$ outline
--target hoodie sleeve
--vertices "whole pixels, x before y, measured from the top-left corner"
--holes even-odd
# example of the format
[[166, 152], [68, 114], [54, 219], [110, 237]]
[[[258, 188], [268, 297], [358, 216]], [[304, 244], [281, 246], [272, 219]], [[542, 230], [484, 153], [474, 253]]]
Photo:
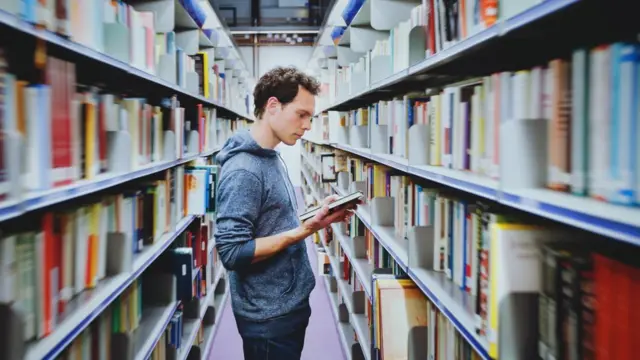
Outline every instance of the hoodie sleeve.
[[260, 180], [255, 174], [243, 169], [237, 169], [225, 174], [221, 177], [217, 192], [217, 213], [215, 235], [216, 247], [224, 267], [228, 270], [239, 270], [246, 269], [252, 262], [255, 250], [255, 225], [258, 218], [261, 204], [262, 184]]

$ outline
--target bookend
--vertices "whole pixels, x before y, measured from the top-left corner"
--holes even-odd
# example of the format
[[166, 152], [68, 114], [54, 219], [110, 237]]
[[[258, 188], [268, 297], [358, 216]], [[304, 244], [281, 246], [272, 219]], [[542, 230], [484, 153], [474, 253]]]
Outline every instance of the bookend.
[[354, 360], [365, 360], [365, 357], [362, 349], [361, 344], [356, 342], [352, 344], [351, 349], [351, 359]]
[[202, 357], [202, 349], [198, 346], [192, 346], [187, 356], [187, 360], [200, 360]]
[[435, 241], [434, 226], [417, 226], [409, 229], [408, 234], [408, 264], [409, 268], [420, 268], [428, 270], [434, 270], [435, 263], [436, 259], [434, 257]]
[[194, 94], [198, 94], [199, 92], [199, 77], [198, 73], [190, 71], [186, 72], [185, 82], [186, 86], [185, 87], [187, 91]]
[[0, 341], [0, 359], [7, 360], [22, 360], [26, 352], [26, 348], [23, 336], [25, 331], [20, 309], [13, 308], [12, 304], [1, 303], [0, 306], [0, 323], [2, 323], [5, 330], [1, 332]]
[[174, 54], [163, 54], [159, 56], [156, 72], [158, 76], [163, 79], [173, 84], [177, 84], [177, 75], [176, 68], [177, 70], [176, 55]]
[[371, 62], [371, 72], [370, 70], [371, 84], [373, 85], [393, 75], [392, 68], [392, 61], [390, 55], [379, 55], [381, 56], [372, 57]]
[[510, 293], [498, 304], [499, 320], [499, 333], [494, 335], [498, 340], [498, 354], [501, 359], [526, 360], [531, 359], [532, 354], [538, 354], [538, 322], [539, 318], [538, 309], [538, 293]]
[[363, 125], [357, 126], [359, 125], [353, 125], [348, 127], [349, 129], [349, 145], [356, 148], [369, 148], [369, 133], [368, 126]]
[[[535, 188], [541, 188], [546, 186], [548, 165], [547, 158], [547, 122], [543, 120], [536, 120], [518, 119], [500, 123], [500, 185], [506, 189]], [[509, 171], [509, 169], [522, 169], [522, 171]]]
[[388, 125], [377, 125], [373, 124], [370, 128], [370, 139], [371, 149], [372, 153], [377, 154], [389, 154], [389, 150], [388, 143], [389, 145], [388, 134]]
[[[170, 161], [177, 160], [176, 150], [175, 147], [169, 146], [164, 146], [162, 158], [165, 161]], [[176, 136], [174, 132], [170, 130], [165, 130], [163, 138], [163, 144], [176, 144]]]
[[372, 224], [383, 227], [395, 227], [394, 218], [394, 198], [390, 197], [377, 197], [370, 200], [371, 218]]
[[191, 301], [183, 302], [183, 319], [198, 319], [200, 315], [200, 307], [203, 301], [206, 301], [206, 297], [200, 298], [194, 297]]
[[133, 257], [131, 250], [132, 246], [130, 237], [129, 240], [124, 233], [107, 233], [107, 255], [106, 270], [107, 276], [111, 276], [123, 273], [128, 273], [132, 271]]
[[131, 158], [132, 151], [131, 136], [127, 131], [107, 131], [107, 150], [109, 155], [107, 165], [110, 172], [118, 173], [123, 172], [130, 172], [133, 168]]
[[352, 294], [353, 313], [356, 314], [364, 314], [365, 310], [365, 295], [364, 291], [354, 291]]
[[199, 134], [197, 130], [190, 130], [188, 134], [187, 143], [187, 151], [185, 151], [189, 154], [195, 154], [199, 153]]
[[172, 0], [144, 0], [142, 1], [137, 1], [132, 4], [135, 10], [140, 11], [149, 11], [154, 13], [155, 23], [155, 33], [167, 33], [173, 31], [176, 26], [176, 7], [183, 7]]
[[347, 234], [347, 230], [348, 226], [345, 222], [339, 222], [341, 223], [337, 223], [335, 228], [334, 232], [337, 231], [338, 233], [339, 234], [345, 238], [348, 238]]
[[408, 135], [409, 146], [408, 151], [408, 161], [409, 165], [417, 166], [429, 164], [430, 154], [430, 126], [425, 124], [415, 124], [409, 128]]
[[426, 57], [426, 45], [427, 41], [426, 36], [425, 26], [414, 26], [410, 31], [408, 35], [408, 44], [409, 44], [407, 49], [409, 53], [408, 57], [409, 61], [408, 65], [411, 66], [415, 65], [423, 61]]
[[338, 318], [340, 323], [348, 323], [349, 321], [349, 312], [347, 308], [346, 304], [342, 303], [338, 305]]
[[366, 257], [366, 250], [367, 252], [366, 244], [366, 240], [364, 236], [356, 236], [356, 237], [352, 239], [353, 251], [354, 249], [354, 255], [356, 259], [365, 259]]
[[349, 189], [349, 193], [353, 193], [354, 192], [359, 191], [366, 195], [367, 193], [367, 185], [366, 181], [353, 181], [355, 182], [351, 182]]
[[415, 326], [409, 330], [408, 339], [408, 360], [420, 360], [428, 358], [428, 341], [425, 340], [428, 338], [428, 326]]
[[329, 284], [331, 293], [337, 293], [337, 279], [333, 276], [332, 275], [329, 279]]
[[218, 282], [215, 289], [214, 294], [215, 295], [221, 295], [225, 293], [226, 287], [226, 279], [225, 277], [221, 277]]
[[130, 38], [129, 29], [121, 23], [105, 23], [103, 27], [104, 53], [126, 64], [130, 63]]
[[215, 305], [210, 305], [212, 306], [208, 306], [202, 321], [203, 321], [203, 326], [208, 326], [215, 325], [216, 315], [216, 309]]
[[349, 189], [350, 185], [350, 176], [349, 172], [345, 171], [341, 171], [336, 174], [337, 180], [337, 186], [339, 191], [346, 192], [346, 189]]

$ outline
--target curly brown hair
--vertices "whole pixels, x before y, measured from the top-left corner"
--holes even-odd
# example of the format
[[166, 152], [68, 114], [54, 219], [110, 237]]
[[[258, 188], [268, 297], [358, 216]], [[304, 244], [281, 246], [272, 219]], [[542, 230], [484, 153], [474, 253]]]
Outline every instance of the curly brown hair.
[[255, 86], [253, 94], [254, 98], [254, 114], [257, 120], [263, 115], [267, 101], [271, 96], [276, 97], [283, 106], [291, 102], [297, 95], [300, 86], [314, 95], [318, 95], [320, 91], [320, 84], [317, 80], [294, 67], [276, 67], [263, 75]]

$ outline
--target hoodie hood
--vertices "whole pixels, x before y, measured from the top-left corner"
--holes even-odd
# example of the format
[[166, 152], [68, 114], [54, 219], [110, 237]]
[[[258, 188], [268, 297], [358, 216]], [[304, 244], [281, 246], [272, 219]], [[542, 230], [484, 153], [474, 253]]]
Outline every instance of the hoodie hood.
[[237, 154], [245, 152], [262, 157], [273, 157], [277, 156], [277, 152], [275, 150], [262, 148], [253, 138], [248, 130], [242, 130], [237, 132], [227, 140], [216, 157], [217, 162], [222, 165], [228, 160]]

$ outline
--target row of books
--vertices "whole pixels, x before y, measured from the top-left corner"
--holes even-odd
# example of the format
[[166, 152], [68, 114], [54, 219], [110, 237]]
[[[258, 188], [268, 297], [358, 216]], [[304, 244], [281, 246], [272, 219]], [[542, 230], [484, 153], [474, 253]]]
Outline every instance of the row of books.
[[[477, 200], [471, 196], [406, 177], [400, 181], [406, 185], [400, 191], [392, 193], [389, 178], [377, 176], [371, 185], [373, 192], [368, 194], [369, 200], [380, 196], [399, 198], [406, 196], [403, 204], [394, 205], [395, 217], [396, 239], [405, 239], [407, 228], [423, 227], [427, 229], [425, 238], [416, 239], [419, 245], [411, 250], [431, 254], [431, 259], [418, 265], [432, 274], [441, 274], [471, 300], [476, 325], [470, 332], [475, 332], [489, 344], [488, 352], [491, 357], [520, 358], [522, 349], [539, 349], [540, 359], [565, 358], [571, 354], [579, 354], [577, 358], [592, 358], [596, 353], [598, 358], [629, 358], [631, 353], [619, 341], [633, 343], [622, 335], [629, 333], [622, 323], [610, 320], [612, 313], [606, 309], [628, 309], [615, 314], [629, 320], [635, 313], [626, 304], [626, 297], [633, 293], [634, 277], [638, 265], [634, 258], [638, 250], [619, 243], [601, 242], [602, 238], [533, 217], [526, 216], [490, 202]], [[519, 336], [534, 331], [539, 332], [539, 343], [534, 343]], [[365, 181], [356, 160], [351, 181]], [[539, 300], [512, 303], [517, 294]], [[502, 337], [501, 328], [511, 329], [513, 336]], [[527, 319], [516, 320], [515, 314], [531, 314]], [[376, 257], [367, 244], [366, 258]], [[380, 177], [385, 184], [376, 192]]]
[[[25, 315], [26, 322], [24, 340], [43, 338], [53, 331], [64, 316], [67, 304], [86, 290], [95, 288], [104, 278], [132, 270], [135, 257], [146, 248], [162, 240], [164, 235], [173, 231], [180, 220], [189, 214], [204, 218], [201, 226], [199, 222], [196, 229], [189, 228], [176, 243], [192, 250], [186, 255], [195, 278], [206, 279], [203, 266], [207, 264], [206, 250], [212, 238], [215, 215], [215, 193], [217, 186], [217, 167], [210, 165], [176, 166], [149, 179], [125, 185], [110, 190], [105, 194], [84, 198], [79, 202], [48, 208], [39, 214], [28, 214], [12, 223], [11, 227], [5, 225], [0, 240], [0, 266], [1, 302], [19, 307]], [[193, 290], [204, 291], [198, 287]]]
[[[467, 343], [454, 326], [422, 292], [412, 280], [391, 275], [377, 275], [373, 276], [373, 302], [372, 346], [375, 351], [372, 358], [378, 360], [393, 358], [407, 358], [409, 351], [415, 352], [422, 342], [427, 341], [425, 358], [438, 360], [459, 359], [480, 359], [479, 354]], [[426, 338], [413, 335], [412, 330], [421, 336], [426, 334]], [[426, 329], [421, 332], [415, 331], [421, 328]], [[409, 345], [414, 348], [409, 350]]]
[[[186, 153], [200, 153], [217, 148], [238, 125], [223, 119], [218, 119], [216, 109], [207, 109], [199, 105], [194, 108], [184, 109], [175, 97], [167, 100], [160, 106], [154, 106], [142, 98], [120, 97], [114, 94], [94, 88], [77, 88], [75, 64], [48, 56], [44, 82], [31, 84], [16, 77], [9, 69], [3, 52], [0, 48], [0, 76], [3, 95], [0, 99], [0, 112], [3, 118], [1, 151], [0, 192], [3, 198], [29, 191], [40, 191], [71, 184], [81, 180], [91, 180], [102, 174], [128, 172], [167, 160], [183, 158]], [[244, 124], [247, 120], [237, 120]]]
[[[123, 1], [87, 0], [63, 0], [63, 4], [57, 5], [53, 2], [22, 2], [15, 0], [8, 0], [8, 4], [4, 4], [3, 9], [31, 23], [41, 25], [87, 47], [106, 54], [132, 66], [176, 84], [188, 90], [186, 73], [190, 72], [196, 75], [201, 83], [206, 82], [206, 89], [212, 84], [211, 92], [195, 89], [194, 93], [230, 106], [234, 108], [242, 108], [244, 113], [248, 112], [243, 103], [248, 93], [230, 71], [226, 73], [224, 60], [213, 62], [215, 49], [211, 46], [202, 53], [185, 53], [185, 47], [189, 46], [188, 42], [177, 36], [179, 29], [173, 24], [165, 24], [168, 4], [159, 7], [147, 2], [136, 2], [129, 4]], [[199, 2], [191, 0], [170, 5], [182, 7], [199, 10], [189, 12], [198, 18], [204, 13]], [[209, 57], [211, 63], [199, 68], [195, 64], [202, 59], [203, 54]], [[197, 42], [199, 34], [194, 34]]]
[[[510, 173], [508, 186], [538, 183], [542, 187], [624, 205], [640, 204], [640, 149], [634, 140], [640, 135], [636, 117], [638, 77], [632, 75], [638, 72], [640, 47], [637, 43], [613, 43], [590, 49], [580, 49], [573, 52], [571, 59], [554, 59], [545, 66], [514, 72], [504, 72], [420, 94], [408, 94], [401, 98], [378, 103], [341, 114], [340, 125], [348, 127], [369, 127], [369, 146], [380, 149], [380, 144], [373, 144], [379, 131], [389, 142], [382, 148], [392, 155], [407, 159], [409, 152], [423, 151], [428, 165], [468, 172], [495, 179], [501, 179], [501, 163], [508, 154], [517, 154], [523, 163], [531, 163], [533, 168], [525, 168], [516, 176]], [[429, 142], [417, 145], [409, 143], [409, 133], [414, 126], [423, 126]], [[514, 143], [515, 134], [526, 132], [528, 144]]]
[[[430, 57], [502, 21], [525, 11], [539, 4], [538, 0], [498, 0], [492, 1], [466, 0], [441, 1], [437, 0], [422, 0], [410, 11], [394, 9], [395, 4], [374, 2], [370, 6], [374, 8], [368, 11], [379, 13], [398, 11], [405, 11], [407, 18], [394, 25], [384, 24], [389, 28], [377, 28], [378, 31], [389, 31], [389, 37], [376, 40], [372, 48], [361, 57], [347, 65], [328, 59], [327, 66], [321, 69], [320, 81], [328, 88], [320, 102], [324, 107], [334, 104], [336, 100], [355, 95], [372, 83], [407, 69], [422, 59]], [[424, 57], [412, 55], [409, 47], [425, 48]], [[386, 65], [381, 68], [372, 64], [380, 60]], [[411, 36], [411, 32], [419, 32], [422, 36]], [[345, 91], [345, 89], [358, 89], [358, 91]], [[336, 38], [334, 42], [339, 42], [341, 38]], [[359, 81], [363, 84], [351, 84]], [[419, 45], [416, 41], [424, 42]], [[353, 65], [359, 66], [356, 70]], [[381, 72], [385, 75], [380, 78]]]
[[[397, 358], [406, 358], [410, 352], [416, 354], [417, 343], [428, 341], [427, 353], [420, 355], [426, 358], [443, 360], [456, 358], [469, 359], [479, 359], [479, 356], [460, 334], [453, 325], [407, 276], [402, 270], [398, 271], [393, 263], [375, 263], [370, 269], [371, 278], [365, 279], [357, 277], [353, 269], [352, 261], [358, 261], [347, 256], [342, 243], [332, 239], [330, 232], [323, 237], [329, 241], [329, 254], [320, 251], [321, 262], [325, 265], [324, 273], [346, 283], [348, 287], [347, 293], [343, 293], [342, 286], [337, 286], [335, 290], [338, 298], [343, 304], [362, 300], [364, 304], [350, 304], [352, 311], [361, 311], [355, 309], [364, 309], [363, 314], [351, 314], [366, 317], [367, 333], [358, 335], [354, 330], [353, 340], [363, 346], [371, 346], [372, 359]], [[364, 281], [372, 283], [372, 297], [358, 297], [351, 294], [364, 291]], [[413, 342], [408, 339], [412, 337], [411, 332], [421, 327], [426, 329]], [[338, 265], [338, 270], [332, 267], [328, 256], [334, 256]], [[351, 242], [360, 235], [351, 233]], [[401, 310], [405, 315], [398, 316]], [[408, 350], [413, 346], [415, 350]], [[355, 217], [352, 221], [358, 221]]]
[[[142, 349], [136, 341], [147, 341], [148, 337], [159, 336], [151, 352], [151, 359], [176, 359], [176, 354], [188, 351], [192, 346], [198, 346], [204, 342], [203, 309], [215, 305], [205, 300], [207, 294], [214, 291], [214, 277], [201, 279], [202, 283], [182, 273], [181, 268], [172, 266], [175, 254], [183, 250], [191, 249], [177, 246], [167, 251], [159, 260], [131, 285], [61, 353], [60, 358], [68, 360], [79, 359], [110, 359], [116, 357], [130, 359], [130, 349]], [[173, 295], [183, 300], [164, 303], [153, 297], [158, 295], [158, 289], [153, 287], [154, 282], [164, 282], [170, 285], [157, 285], [171, 287], [166, 274], [176, 277], [178, 293]], [[193, 288], [202, 288], [207, 290], [198, 294], [194, 293], [190, 298], [180, 294], [181, 282], [180, 278], [185, 278], [185, 284], [193, 283]], [[193, 343], [186, 343], [188, 335], [185, 330], [186, 321], [195, 322], [198, 327]], [[158, 334], [136, 334], [140, 331], [146, 331], [162, 321], [169, 324]], [[202, 266], [207, 268], [206, 273], [211, 273], [217, 262], [217, 254], [213, 251], [209, 255], [214, 261]], [[143, 326], [147, 330], [141, 330]]]

